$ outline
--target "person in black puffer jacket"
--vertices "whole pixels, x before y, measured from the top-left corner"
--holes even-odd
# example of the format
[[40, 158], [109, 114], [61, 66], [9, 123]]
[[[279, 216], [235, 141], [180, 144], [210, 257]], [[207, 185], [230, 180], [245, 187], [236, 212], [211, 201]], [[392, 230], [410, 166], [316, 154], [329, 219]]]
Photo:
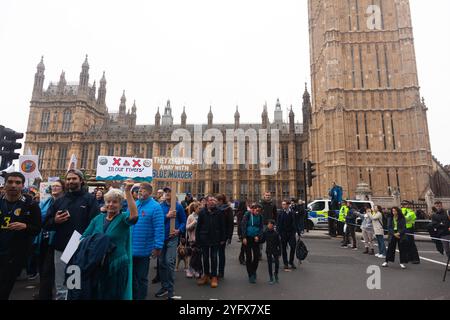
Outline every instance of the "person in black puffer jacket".
[[[275, 220], [269, 220], [268, 223], [267, 230], [263, 234], [260, 242], [262, 243], [266, 242], [266, 251], [270, 281], [268, 282], [271, 284], [278, 283], [279, 259], [281, 252], [281, 243], [279, 234], [274, 229], [275, 224]], [[275, 265], [275, 273], [273, 274], [272, 266], [273, 262]]]
[[225, 254], [225, 249], [227, 244], [231, 244], [234, 228], [234, 222], [233, 211], [227, 200], [226, 196], [223, 194], [221, 194], [216, 197], [218, 201], [218, 207], [224, 216], [226, 240], [224, 244], [219, 246], [218, 256], [219, 258], [219, 269], [218, 278], [224, 278], [225, 265], [226, 261]]
[[[198, 285], [204, 285], [211, 281], [211, 287], [215, 288], [218, 286], [217, 271], [217, 258], [219, 247], [220, 245], [224, 245], [226, 240], [224, 215], [221, 212], [217, 207], [217, 199], [211, 195], [207, 197], [207, 205], [200, 213], [198, 219], [196, 231], [196, 242], [201, 248], [203, 259], [203, 264], [204, 270], [203, 277], [197, 281]], [[210, 266], [210, 261], [211, 263], [211, 269]]]

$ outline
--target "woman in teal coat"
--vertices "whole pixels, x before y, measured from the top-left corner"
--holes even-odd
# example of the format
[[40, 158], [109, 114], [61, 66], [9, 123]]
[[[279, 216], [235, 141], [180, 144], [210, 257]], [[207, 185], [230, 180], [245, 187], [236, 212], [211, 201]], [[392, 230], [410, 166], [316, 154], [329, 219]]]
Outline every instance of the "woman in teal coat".
[[122, 212], [122, 204], [124, 197], [122, 191], [115, 189], [111, 189], [104, 197], [105, 201], [106, 213], [101, 213], [93, 219], [83, 235], [83, 238], [89, 236], [99, 233], [103, 233], [108, 236], [116, 248], [108, 258], [107, 270], [100, 278], [98, 292], [99, 294], [98, 299], [105, 300], [132, 300], [132, 263], [131, 240], [131, 226], [137, 222], [138, 217], [138, 213], [136, 205], [131, 193], [131, 190], [134, 184], [131, 180], [125, 183], [125, 198], [128, 203], [128, 208], [129, 212]]

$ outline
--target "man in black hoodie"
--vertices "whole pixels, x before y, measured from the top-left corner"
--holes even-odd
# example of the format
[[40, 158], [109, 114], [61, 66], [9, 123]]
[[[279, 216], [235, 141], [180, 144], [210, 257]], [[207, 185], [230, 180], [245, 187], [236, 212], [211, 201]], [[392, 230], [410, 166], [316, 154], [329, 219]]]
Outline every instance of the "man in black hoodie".
[[217, 195], [218, 207], [224, 217], [225, 227], [226, 243], [219, 246], [218, 256], [219, 260], [218, 265], [219, 263], [219, 269], [218, 278], [224, 278], [225, 265], [226, 261], [225, 250], [227, 244], [231, 244], [234, 228], [234, 222], [233, 211], [229, 204], [225, 195], [222, 194]]
[[264, 197], [260, 202], [260, 204], [262, 208], [262, 213], [264, 226], [267, 227], [268, 221], [271, 220], [276, 220], [277, 218], [277, 208], [271, 197], [271, 193], [270, 192], [266, 192], [264, 193]]
[[44, 229], [50, 231], [55, 231], [55, 236], [53, 246], [55, 250], [54, 259], [55, 257], [55, 272], [56, 300], [67, 300], [67, 288], [64, 283], [66, 264], [61, 261], [61, 257], [74, 231], [83, 234], [93, 218], [99, 213], [99, 209], [95, 197], [91, 194], [82, 190], [84, 177], [82, 172], [78, 170], [69, 170], [66, 175], [66, 194], [61, 198], [57, 199], [49, 209], [44, 222]]

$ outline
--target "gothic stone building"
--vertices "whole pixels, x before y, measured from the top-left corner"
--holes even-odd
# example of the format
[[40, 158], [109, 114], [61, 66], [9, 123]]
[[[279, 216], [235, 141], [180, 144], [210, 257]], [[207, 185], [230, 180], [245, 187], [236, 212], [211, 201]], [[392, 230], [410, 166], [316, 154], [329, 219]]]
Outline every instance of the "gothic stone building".
[[[241, 125], [236, 111], [234, 124], [216, 126], [223, 131], [228, 128], [280, 128], [281, 171], [274, 177], [264, 177], [257, 166], [242, 165], [199, 167], [195, 174], [195, 181], [183, 189], [199, 194], [221, 191], [234, 198], [246, 197], [257, 199], [265, 189], [279, 199], [289, 196], [303, 195], [302, 158], [310, 160], [317, 164], [317, 176], [309, 193], [314, 198], [326, 198], [333, 180], [343, 186], [345, 198], [354, 198], [358, 183], [368, 183], [374, 197], [387, 197], [399, 192], [402, 199], [415, 200], [423, 198], [430, 187], [437, 196], [450, 194], [450, 174], [432, 157], [427, 120], [427, 108], [420, 94], [409, 0], [308, 0], [312, 99], [312, 104], [309, 95], [305, 90], [303, 105], [303, 125], [295, 123], [292, 110], [287, 123], [283, 123], [280, 103], [276, 106], [274, 123], [269, 123], [266, 107], [263, 112], [261, 123]], [[26, 147], [39, 156], [44, 177], [59, 175], [65, 170], [70, 154], [75, 153], [88, 174], [94, 175], [97, 155], [122, 155], [148, 157], [169, 154], [173, 144], [170, 140], [170, 133], [177, 128], [184, 127], [192, 132], [193, 126], [187, 124], [186, 113], [182, 114], [181, 125], [174, 125], [169, 102], [162, 117], [157, 112], [154, 125], [136, 125], [136, 104], [127, 112], [125, 93], [122, 97], [118, 113], [109, 113], [105, 103], [106, 81], [104, 75], [97, 93], [96, 84], [89, 85], [89, 65], [87, 59], [83, 65], [79, 84], [66, 83], [64, 72], [58, 84], [52, 84], [44, 91], [44, 63], [40, 62], [35, 78], [26, 142]], [[205, 128], [213, 126], [213, 116], [210, 110]]]
[[[194, 134], [194, 125], [187, 124], [187, 116], [184, 109], [180, 124], [173, 124], [172, 107], [169, 100], [161, 117], [158, 107], [155, 117], [155, 123], [151, 125], [136, 125], [136, 103], [128, 110], [125, 91], [120, 100], [119, 113], [109, 112], [105, 102], [106, 92], [106, 81], [104, 73], [97, 91], [95, 82], [91, 85], [89, 81], [89, 64], [86, 56], [78, 83], [67, 83], [63, 72], [57, 85], [52, 83], [44, 91], [44, 75], [45, 67], [42, 59], [37, 68], [30, 109], [25, 149], [39, 156], [40, 171], [44, 178], [63, 175], [68, 166], [71, 155], [75, 154], [78, 159], [78, 167], [84, 169], [88, 176], [95, 176], [96, 164], [98, 155], [123, 156], [150, 158], [157, 156], [170, 156], [172, 149], [178, 142], [171, 141], [171, 134], [175, 129], [182, 128]], [[276, 129], [280, 129], [280, 171], [274, 176], [261, 175], [259, 164], [229, 164], [197, 165], [194, 173], [194, 180], [179, 187], [181, 192], [191, 191], [195, 196], [211, 193], [225, 193], [229, 198], [255, 200], [259, 199], [264, 191], [269, 190], [276, 199], [303, 196], [303, 178], [302, 149], [307, 147], [303, 126], [295, 121], [292, 106], [289, 116], [289, 123], [283, 122], [283, 111], [278, 100], [274, 112], [274, 121], [270, 124], [266, 105], [264, 105], [260, 123], [241, 124], [239, 112], [236, 108], [233, 124], [213, 124], [213, 116], [211, 108], [207, 116], [207, 124], [201, 125], [203, 134], [208, 128], [218, 129], [225, 135], [226, 129]], [[306, 116], [311, 108], [309, 94], [305, 89], [303, 111]], [[158, 182], [154, 187], [161, 188], [165, 182]], [[245, 147], [248, 155], [249, 141]]]

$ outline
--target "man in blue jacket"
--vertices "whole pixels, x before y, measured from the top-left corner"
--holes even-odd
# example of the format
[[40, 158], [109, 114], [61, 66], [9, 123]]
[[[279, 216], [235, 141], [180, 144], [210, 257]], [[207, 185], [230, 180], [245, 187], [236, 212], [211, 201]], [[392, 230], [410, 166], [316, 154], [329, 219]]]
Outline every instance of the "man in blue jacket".
[[158, 202], [151, 197], [152, 191], [152, 186], [148, 183], [141, 183], [138, 194], [138, 200], [136, 203], [138, 210], [138, 222], [133, 226], [132, 233], [133, 271], [133, 300], [145, 300], [147, 295], [148, 287], [148, 279], [150, 256], [159, 256], [163, 247], [164, 241], [164, 217], [162, 209]]
[[[174, 276], [176, 259], [176, 255], [179, 238], [180, 235], [185, 233], [186, 221], [186, 216], [185, 211], [180, 203], [176, 202], [176, 211], [170, 211], [171, 197], [171, 189], [167, 187], [163, 189], [165, 201], [160, 204], [165, 218], [165, 239], [163, 248], [159, 262], [159, 270], [161, 282], [161, 289], [156, 293], [155, 297], [162, 297], [167, 295], [169, 300], [174, 298]], [[170, 230], [170, 222], [172, 218], [175, 218], [175, 229], [171, 234]]]
[[331, 201], [331, 205], [329, 209], [328, 215], [329, 217], [328, 221], [329, 225], [329, 235], [332, 237], [336, 237], [336, 232], [340, 233], [343, 230], [336, 230], [337, 226], [337, 220], [336, 222], [337, 215], [336, 213], [338, 212], [341, 206], [342, 200], [342, 196], [343, 192], [341, 187], [334, 182], [333, 181], [332, 187], [329, 192], [329, 196]]

